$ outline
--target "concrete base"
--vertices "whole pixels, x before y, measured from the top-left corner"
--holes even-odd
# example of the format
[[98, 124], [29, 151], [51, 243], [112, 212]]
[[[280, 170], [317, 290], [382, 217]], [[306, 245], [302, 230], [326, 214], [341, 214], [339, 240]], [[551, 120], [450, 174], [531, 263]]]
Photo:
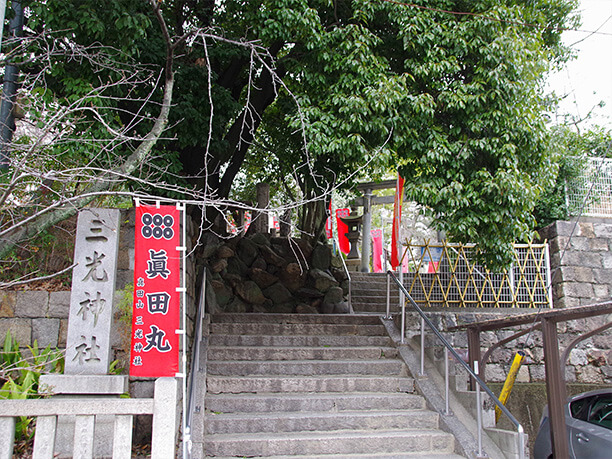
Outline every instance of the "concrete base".
[[[99, 398], [103, 397], [116, 398], [128, 391], [128, 376], [104, 375], [41, 375], [39, 382], [39, 392], [60, 398], [83, 399], [83, 403], [87, 403], [88, 398]], [[94, 440], [94, 457], [111, 457], [113, 452], [114, 422], [115, 418], [112, 414], [107, 416], [96, 416]], [[75, 422], [75, 416], [63, 416], [58, 419], [55, 446], [56, 457], [63, 458], [72, 457], [73, 453]]]

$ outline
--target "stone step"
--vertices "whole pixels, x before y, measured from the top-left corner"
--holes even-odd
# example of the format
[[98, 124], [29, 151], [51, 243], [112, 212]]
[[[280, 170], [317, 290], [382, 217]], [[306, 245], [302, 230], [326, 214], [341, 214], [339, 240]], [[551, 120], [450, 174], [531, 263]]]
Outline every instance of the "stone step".
[[392, 409], [403, 410], [420, 410], [425, 408], [425, 402], [422, 396], [409, 393], [396, 392], [392, 393], [376, 393], [361, 392], [357, 393], [324, 393], [250, 394], [208, 394], [205, 399], [205, 409], [210, 412], [226, 413], [239, 412], [257, 413], [295, 411], [295, 412], [328, 411], [338, 412], [356, 410], [388, 410]]
[[307, 323], [308, 324], [347, 324], [378, 325], [382, 322], [376, 317], [357, 317], [345, 314], [289, 314], [267, 313], [221, 313], [219, 314], [213, 314], [211, 317], [211, 323], [260, 323], [293, 324]]
[[207, 371], [209, 375], [235, 376], [280, 375], [305, 375], [309, 376], [324, 375], [406, 375], [406, 367], [400, 360], [379, 359], [377, 360], [332, 360], [324, 361], [302, 360], [280, 361], [267, 361], [263, 360], [255, 361], [244, 360], [238, 361], [209, 361], [207, 365]]
[[[426, 459], [465, 459], [464, 457], [453, 453], [433, 453], [411, 452], [404, 452], [400, 453], [374, 453], [360, 454], [356, 453], [350, 454], [328, 454], [308, 455], [258, 456], [260, 457], [270, 459], [409, 459], [413, 458]], [[216, 459], [237, 459], [239, 456], [216, 456]], [[244, 459], [244, 455], [239, 457]]]
[[390, 411], [354, 411], [332, 412], [285, 412], [217, 414], [212, 412], [206, 413], [205, 424], [208, 434], [254, 433], [261, 432], [287, 432], [353, 430], [426, 429], [437, 429], [439, 417], [436, 412], [425, 410], [415, 410], [409, 411], [394, 410]]
[[309, 432], [271, 433], [267, 432], [241, 435], [229, 434], [208, 435], [205, 439], [204, 450], [206, 455], [218, 456], [222, 455], [245, 456], [251, 457], [256, 456], [293, 455], [307, 454], [311, 455], [324, 454], [345, 454], [390, 453], [408, 451], [417, 451], [425, 453], [452, 453], [454, 448], [454, 440], [451, 435], [440, 431], [423, 429], [424, 430], [359, 431]]
[[231, 335], [331, 335], [335, 336], [342, 335], [375, 336], [386, 336], [386, 330], [382, 323], [375, 325], [368, 324], [364, 325], [356, 324], [286, 324], [261, 323], [210, 323], [210, 334]]
[[[355, 312], [362, 312], [379, 313], [384, 314], [386, 311], [386, 302], [384, 303], [365, 302], [359, 301], [353, 301], [352, 306]], [[398, 309], [397, 303], [392, 303], [390, 309], [392, 313]]]
[[396, 376], [306, 376], [278, 377], [254, 376], [247, 377], [243, 376], [222, 376], [208, 375], [207, 380], [207, 391], [212, 394], [231, 393], [235, 394], [246, 393], [276, 393], [283, 392], [288, 393], [307, 392], [414, 392], [414, 382], [412, 378]]
[[337, 360], [358, 359], [395, 358], [399, 355], [397, 349], [392, 347], [280, 347], [222, 346], [209, 346], [208, 351], [208, 360], [269, 360], [273, 361], [282, 360]]
[[317, 335], [278, 335], [274, 336], [256, 335], [215, 335], [209, 336], [209, 342], [210, 346], [245, 346], [262, 347], [266, 346], [271, 347], [332, 347], [336, 346], [343, 347], [376, 346], [388, 347], [393, 341], [387, 336], [372, 336], [350, 335], [339, 336]]

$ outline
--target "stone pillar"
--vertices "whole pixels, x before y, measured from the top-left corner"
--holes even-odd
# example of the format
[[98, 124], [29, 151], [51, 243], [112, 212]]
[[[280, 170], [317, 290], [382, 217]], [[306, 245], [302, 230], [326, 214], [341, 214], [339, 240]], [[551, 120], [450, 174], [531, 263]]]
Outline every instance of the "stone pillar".
[[372, 189], [367, 189], [364, 194], [363, 217], [362, 221], [363, 225], [363, 229], [361, 261], [361, 271], [366, 273], [369, 272], [369, 265], [371, 257], [371, 207]]
[[[253, 214], [252, 224], [256, 233], [268, 233], [269, 223], [269, 216], [267, 212], [263, 211], [258, 211]], [[265, 183], [259, 183], [256, 185], [257, 205], [257, 209], [267, 209], [269, 205], [269, 184]]]
[[[128, 390], [128, 377], [108, 375], [111, 356], [111, 333], [119, 241], [120, 211], [115, 209], [86, 208], [79, 213], [76, 232], [74, 259], [77, 265], [73, 270], [67, 337], [64, 375], [40, 375], [39, 392], [61, 397], [83, 398], [85, 404], [88, 397], [117, 397]], [[94, 448], [94, 456], [110, 456], [112, 452], [114, 416], [98, 416], [96, 420], [96, 432]], [[71, 455], [73, 447], [75, 416], [66, 416], [58, 419], [55, 450], [61, 456]]]

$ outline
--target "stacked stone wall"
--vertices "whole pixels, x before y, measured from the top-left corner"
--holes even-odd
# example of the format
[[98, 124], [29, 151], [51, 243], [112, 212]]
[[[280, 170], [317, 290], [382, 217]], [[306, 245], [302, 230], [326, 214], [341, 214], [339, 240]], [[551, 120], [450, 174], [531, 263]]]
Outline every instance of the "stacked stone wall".
[[[545, 366], [543, 356], [542, 334], [538, 329], [494, 350], [486, 365], [485, 372], [486, 382], [503, 382], [508, 374], [515, 353], [521, 349], [527, 354], [518, 374], [517, 383], [533, 383], [545, 381]], [[567, 383], [612, 384], [612, 329], [582, 341], [570, 352], [566, 364], [565, 378]], [[433, 312], [427, 312], [428, 317], [441, 330], [445, 330], [453, 326], [500, 318], [500, 313], [507, 317], [530, 312], [526, 309], [489, 312], [471, 309]], [[590, 318], [559, 323], [559, 348], [561, 353], [579, 336], [600, 326], [611, 318], [599, 316]], [[525, 326], [480, 333], [482, 356], [493, 345], [525, 328]], [[459, 354], [467, 361], [467, 334], [465, 330], [453, 332], [442, 332], [454, 347], [459, 350]], [[415, 313], [409, 313], [406, 322], [406, 334], [409, 339], [420, 339], [420, 317]], [[433, 333], [428, 333], [426, 349], [436, 349], [436, 356], [442, 358], [443, 350]]]
[[541, 230], [540, 236], [549, 242], [553, 292], [553, 302], [555, 308], [561, 308], [592, 304], [609, 301], [612, 296], [612, 219], [602, 218], [583, 217], [576, 221], [558, 221]]

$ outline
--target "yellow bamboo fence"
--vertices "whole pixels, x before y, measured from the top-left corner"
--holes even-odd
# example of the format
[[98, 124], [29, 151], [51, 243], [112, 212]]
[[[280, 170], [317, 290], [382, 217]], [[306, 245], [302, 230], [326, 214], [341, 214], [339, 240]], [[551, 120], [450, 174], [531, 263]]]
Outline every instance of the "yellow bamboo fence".
[[502, 273], [492, 273], [476, 262], [476, 247], [472, 244], [460, 244], [438, 243], [413, 244], [408, 242], [405, 254], [404, 284], [416, 303], [421, 307], [478, 308], [552, 308], [552, 298], [548, 249], [548, 244], [515, 244], [513, 265]]

